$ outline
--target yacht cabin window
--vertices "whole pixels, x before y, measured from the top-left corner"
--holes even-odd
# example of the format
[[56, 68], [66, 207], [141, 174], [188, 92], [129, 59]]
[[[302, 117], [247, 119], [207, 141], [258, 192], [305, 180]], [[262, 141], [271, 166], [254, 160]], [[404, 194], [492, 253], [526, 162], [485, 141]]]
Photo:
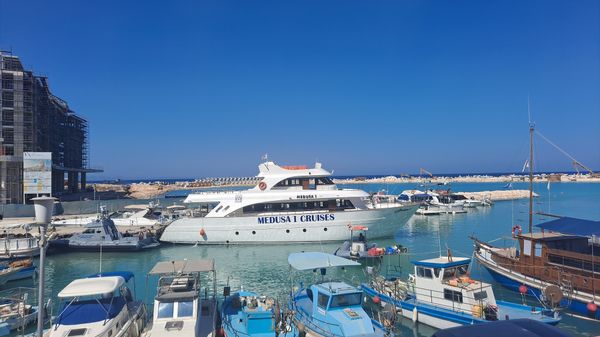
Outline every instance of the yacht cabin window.
[[487, 298], [487, 292], [485, 291], [481, 291], [479, 292], [475, 292], [474, 295], [474, 300], [478, 301], [483, 300]]
[[178, 317], [192, 317], [193, 315], [193, 301], [188, 301], [186, 302], [178, 302], [177, 318]]
[[417, 268], [417, 274], [419, 277], [432, 278], [433, 278], [432, 270], [430, 268], [418, 267]]
[[317, 304], [319, 308], [326, 309], [329, 301], [329, 296], [322, 293], [318, 293], [318, 300]]
[[531, 256], [531, 254], [532, 242], [529, 240], [523, 240], [523, 255], [527, 256]]
[[461, 266], [453, 267], [444, 269], [444, 275], [443, 277], [444, 279], [461, 277], [466, 275], [468, 271], [468, 267], [467, 265], [463, 265]]
[[444, 289], [444, 298], [447, 300], [460, 303], [463, 303], [463, 299], [462, 292], [460, 291], [456, 291], [449, 289]]
[[292, 178], [283, 180], [277, 183], [274, 187], [284, 187], [301, 186], [305, 189], [316, 189], [318, 185], [334, 185], [333, 181], [327, 177], [322, 177], [320, 178]]
[[338, 210], [353, 209], [355, 208], [353, 204], [350, 200], [342, 199], [334, 199], [336, 200], [318, 201], [309, 201], [278, 203], [259, 203], [243, 207], [243, 213], [279, 212], [295, 212], [315, 210], [326, 210], [333, 211]]
[[356, 306], [361, 305], [362, 296], [361, 293], [353, 293], [349, 294], [337, 295], [333, 296], [331, 303], [330, 308], [336, 308], [341, 307]]
[[174, 313], [174, 303], [172, 302], [160, 302], [158, 306], [158, 312], [157, 317], [160, 318], [172, 318]]

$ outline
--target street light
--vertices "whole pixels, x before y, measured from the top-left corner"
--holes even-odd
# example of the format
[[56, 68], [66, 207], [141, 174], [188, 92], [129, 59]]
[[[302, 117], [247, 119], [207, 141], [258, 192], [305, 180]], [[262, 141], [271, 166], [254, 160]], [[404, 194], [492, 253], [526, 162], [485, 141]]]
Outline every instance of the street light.
[[53, 211], [55, 198], [51, 197], [39, 197], [31, 199], [34, 203], [36, 224], [39, 225], [40, 231], [40, 237], [38, 245], [40, 249], [39, 260], [39, 283], [38, 298], [37, 337], [43, 337], [44, 317], [44, 312], [43, 308], [44, 300], [45, 276], [45, 261], [46, 235], [47, 226], [50, 223]]

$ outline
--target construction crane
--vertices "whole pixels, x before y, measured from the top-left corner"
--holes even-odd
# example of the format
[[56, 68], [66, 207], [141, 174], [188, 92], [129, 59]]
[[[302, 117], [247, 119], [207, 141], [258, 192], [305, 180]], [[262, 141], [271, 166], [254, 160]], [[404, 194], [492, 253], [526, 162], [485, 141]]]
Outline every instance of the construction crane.
[[433, 174], [425, 169], [424, 168], [420, 168], [419, 171], [419, 175], [423, 175], [421, 174], [425, 173], [431, 177], [429, 178], [433, 178]]

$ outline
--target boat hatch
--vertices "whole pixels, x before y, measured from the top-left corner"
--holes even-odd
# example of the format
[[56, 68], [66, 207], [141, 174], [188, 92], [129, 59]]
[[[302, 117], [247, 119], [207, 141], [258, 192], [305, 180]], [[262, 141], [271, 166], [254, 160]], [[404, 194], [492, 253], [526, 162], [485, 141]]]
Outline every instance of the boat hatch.
[[182, 321], [170, 321], [165, 324], [165, 330], [168, 331], [179, 331], [183, 329], [184, 322]]
[[87, 328], [79, 328], [75, 329], [72, 329], [68, 331], [67, 337], [69, 337], [84, 336], [87, 332]]

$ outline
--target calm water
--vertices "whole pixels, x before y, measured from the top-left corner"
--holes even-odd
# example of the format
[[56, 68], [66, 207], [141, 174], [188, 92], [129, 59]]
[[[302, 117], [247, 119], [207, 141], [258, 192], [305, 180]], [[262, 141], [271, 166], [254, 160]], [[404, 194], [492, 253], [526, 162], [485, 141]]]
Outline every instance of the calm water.
[[[243, 288], [265, 294], [284, 296], [290, 288], [290, 271], [287, 261], [288, 253], [302, 251], [315, 251], [333, 252], [338, 244], [316, 244], [299, 245], [253, 246], [192, 246], [164, 244], [161, 248], [139, 253], [105, 253], [102, 257], [102, 270], [132, 270], [136, 275], [135, 286], [138, 297], [143, 297], [150, 303], [154, 294], [156, 279], [152, 278], [147, 281], [145, 275], [157, 261], [166, 260], [214, 258], [217, 266], [219, 293], [228, 280], [233, 289]], [[438, 254], [440, 243], [443, 250], [451, 248], [455, 256], [471, 256], [472, 246], [468, 236], [472, 234], [483, 240], [490, 240], [504, 236], [508, 237], [514, 223], [519, 223], [526, 227], [527, 219], [527, 200], [497, 202], [491, 207], [469, 210], [468, 214], [427, 217], [415, 216], [405, 225], [399, 226], [394, 238], [376, 240], [382, 246], [397, 242], [409, 247], [409, 255], [401, 257], [386, 257], [381, 267], [382, 271], [401, 272], [404, 276], [411, 272], [410, 260], [434, 257]], [[566, 183], [555, 183], [548, 192], [546, 184], [536, 185], [536, 191], [541, 196], [535, 200], [536, 211], [600, 220], [600, 184]], [[47, 270], [47, 292], [54, 296], [73, 278], [97, 272], [100, 267], [99, 253], [74, 253], [49, 256]], [[600, 323], [592, 322], [565, 316], [558, 326], [576, 336], [600, 335]], [[397, 336], [431, 336], [435, 329], [403, 319], [398, 324]], [[371, 191], [386, 189], [389, 193], [398, 194], [404, 189], [419, 188], [413, 184], [392, 185], [369, 184], [346, 186]], [[501, 189], [506, 184], [482, 183], [452, 184], [452, 189], [456, 191], [475, 191]], [[365, 279], [361, 269], [339, 271], [337, 275], [355, 283]], [[497, 285], [495, 289], [497, 299], [506, 299], [519, 302], [520, 296]], [[476, 265], [472, 269], [475, 276], [493, 282], [485, 270]], [[515, 189], [527, 189], [527, 184], [512, 184]], [[543, 217], [536, 216], [535, 223], [543, 221]], [[302, 275], [308, 279], [312, 275]], [[26, 281], [18, 285], [28, 285]]]

